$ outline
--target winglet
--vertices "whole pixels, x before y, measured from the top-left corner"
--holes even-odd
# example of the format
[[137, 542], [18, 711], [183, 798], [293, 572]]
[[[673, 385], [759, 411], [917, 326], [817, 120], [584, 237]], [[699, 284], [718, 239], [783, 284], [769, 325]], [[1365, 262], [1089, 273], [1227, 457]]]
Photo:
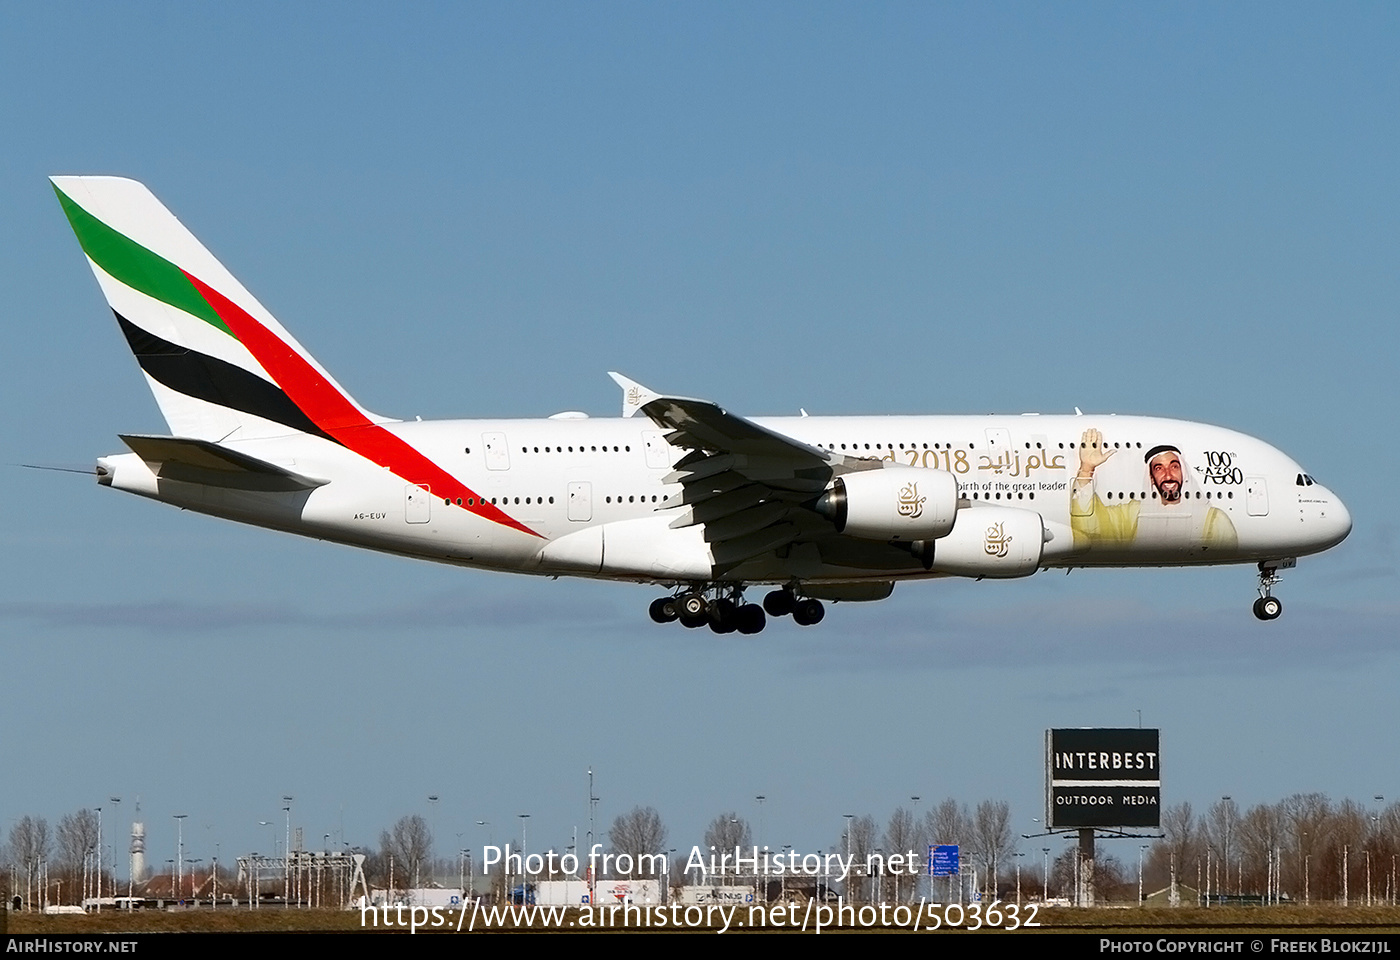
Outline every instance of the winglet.
[[617, 372], [609, 372], [609, 376], [623, 389], [622, 414], [623, 418], [629, 418], [635, 415], [646, 403], [659, 398], [661, 395], [633, 380]]

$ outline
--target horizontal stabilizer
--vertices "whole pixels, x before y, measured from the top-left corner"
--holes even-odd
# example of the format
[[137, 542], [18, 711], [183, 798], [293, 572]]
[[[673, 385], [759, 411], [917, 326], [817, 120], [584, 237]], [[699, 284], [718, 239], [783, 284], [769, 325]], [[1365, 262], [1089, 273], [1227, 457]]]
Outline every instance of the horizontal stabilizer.
[[158, 478], [250, 491], [287, 492], [313, 489], [330, 481], [305, 476], [282, 467], [238, 452], [210, 441], [180, 437], [137, 435], [121, 435], [120, 439], [147, 464]]

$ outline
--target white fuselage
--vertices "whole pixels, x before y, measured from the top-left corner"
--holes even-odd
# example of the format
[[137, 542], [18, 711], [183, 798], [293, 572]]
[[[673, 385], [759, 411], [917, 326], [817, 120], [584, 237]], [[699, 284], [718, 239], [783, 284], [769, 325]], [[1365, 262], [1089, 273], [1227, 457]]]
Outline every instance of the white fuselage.
[[[661, 394], [615, 371], [608, 374], [622, 390], [621, 419], [596, 419], [568, 413], [544, 420], [394, 421], [359, 405], [144, 185], [122, 177], [53, 177], [55, 194], [172, 433], [122, 436], [132, 453], [99, 460], [99, 483], [228, 519], [406, 556], [487, 569], [667, 584], [676, 591], [651, 603], [652, 620], [750, 634], [762, 630], [768, 615], [812, 626], [823, 618], [822, 601], [882, 600], [901, 579], [930, 577], [1017, 578], [1047, 567], [1258, 563], [1257, 618], [1275, 620], [1283, 607], [1271, 592], [1278, 570], [1344, 540], [1352, 523], [1342, 503], [1280, 451], [1254, 438], [1216, 427], [1163, 419], [1105, 416], [820, 417], [745, 419], [708, 400]], [[758, 604], [743, 599], [746, 584], [779, 584]]]
[[[549, 575], [566, 574], [669, 583], [709, 580], [708, 555], [700, 526], [675, 528], [682, 491], [672, 466], [684, 452], [668, 446], [656, 426], [645, 419], [570, 418], [396, 422], [384, 426], [531, 533], [485, 518], [409, 477], [399, 476], [334, 442], [300, 434], [223, 446], [328, 483], [295, 493], [242, 491], [161, 479], [134, 453], [102, 459], [103, 483], [200, 512], [370, 549], [467, 566]], [[832, 453], [948, 472], [957, 480], [961, 518], [969, 507], [1005, 507], [1037, 512], [1055, 534], [1038, 567], [1259, 563], [1322, 551], [1344, 539], [1352, 523], [1339, 498], [1307, 476], [1297, 462], [1268, 444], [1230, 429], [1142, 416], [755, 417], [759, 426]], [[940, 576], [948, 572], [910, 560], [902, 565], [800, 550], [736, 571], [733, 578], [756, 582], [836, 582]], [[1180, 477], [1167, 496], [1154, 484], [1145, 455], [1164, 444], [1179, 452]], [[1086, 472], [1079, 452], [1091, 427], [1102, 435], [1103, 461]]]

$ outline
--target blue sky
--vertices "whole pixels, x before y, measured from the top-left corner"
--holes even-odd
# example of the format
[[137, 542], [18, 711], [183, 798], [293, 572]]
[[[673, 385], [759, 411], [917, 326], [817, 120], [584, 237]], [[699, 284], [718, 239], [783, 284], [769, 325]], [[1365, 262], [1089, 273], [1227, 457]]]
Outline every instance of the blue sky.
[[1010, 799], [1019, 832], [1040, 814], [1041, 730], [1053, 725], [1161, 726], [1166, 800], [1268, 802], [1297, 791], [1400, 797], [1388, 734], [1398, 726], [1394, 506], [1400, 155], [1400, 12], [1392, 5], [1187, 4], [217, 5], [9, 5], [0, 30], [0, 221], [6, 226], [3, 462], [87, 465], [126, 432], [163, 432], [162, 423], [44, 179], [54, 173], [114, 173], [144, 180], [363, 404], [396, 417], [543, 416], [569, 408], [610, 416], [619, 405], [609, 368], [669, 392], [712, 398], [740, 414], [1118, 411], [1212, 421], [1274, 442], [1345, 499], [1356, 523], [1349, 541], [1287, 574], [1284, 619], [1264, 626], [1250, 617], [1250, 569], [1044, 573], [1023, 582], [904, 585], [883, 605], [838, 605], [814, 631], [780, 624], [755, 639], [654, 627], [643, 588], [521, 578], [434, 567], [231, 525], [115, 494], [80, 477], [0, 467], [10, 520], [1, 531], [0, 818], [49, 815], [140, 794], [155, 860], [174, 855], [173, 813], [187, 813], [196, 857], [261, 848], [288, 792], [309, 841], [332, 832], [365, 843], [406, 812], [432, 816], [442, 850], [512, 837], [528, 812], [530, 847], [563, 846], [587, 830], [587, 767], [596, 770], [602, 825], [638, 803], [655, 805], [684, 849], [725, 809], [764, 821], [763, 841], [810, 851], [837, 842], [844, 813], [887, 815], [910, 798]]

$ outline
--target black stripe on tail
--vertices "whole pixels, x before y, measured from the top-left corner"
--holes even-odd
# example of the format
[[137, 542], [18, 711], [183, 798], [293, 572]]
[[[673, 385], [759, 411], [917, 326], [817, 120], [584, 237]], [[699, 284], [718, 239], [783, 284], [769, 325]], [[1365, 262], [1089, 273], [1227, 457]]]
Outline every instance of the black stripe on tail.
[[163, 340], [129, 321], [114, 310], [114, 314], [141, 368], [156, 381], [181, 394], [275, 422], [301, 432], [337, 442], [308, 418], [283, 390], [275, 384], [238, 366]]

